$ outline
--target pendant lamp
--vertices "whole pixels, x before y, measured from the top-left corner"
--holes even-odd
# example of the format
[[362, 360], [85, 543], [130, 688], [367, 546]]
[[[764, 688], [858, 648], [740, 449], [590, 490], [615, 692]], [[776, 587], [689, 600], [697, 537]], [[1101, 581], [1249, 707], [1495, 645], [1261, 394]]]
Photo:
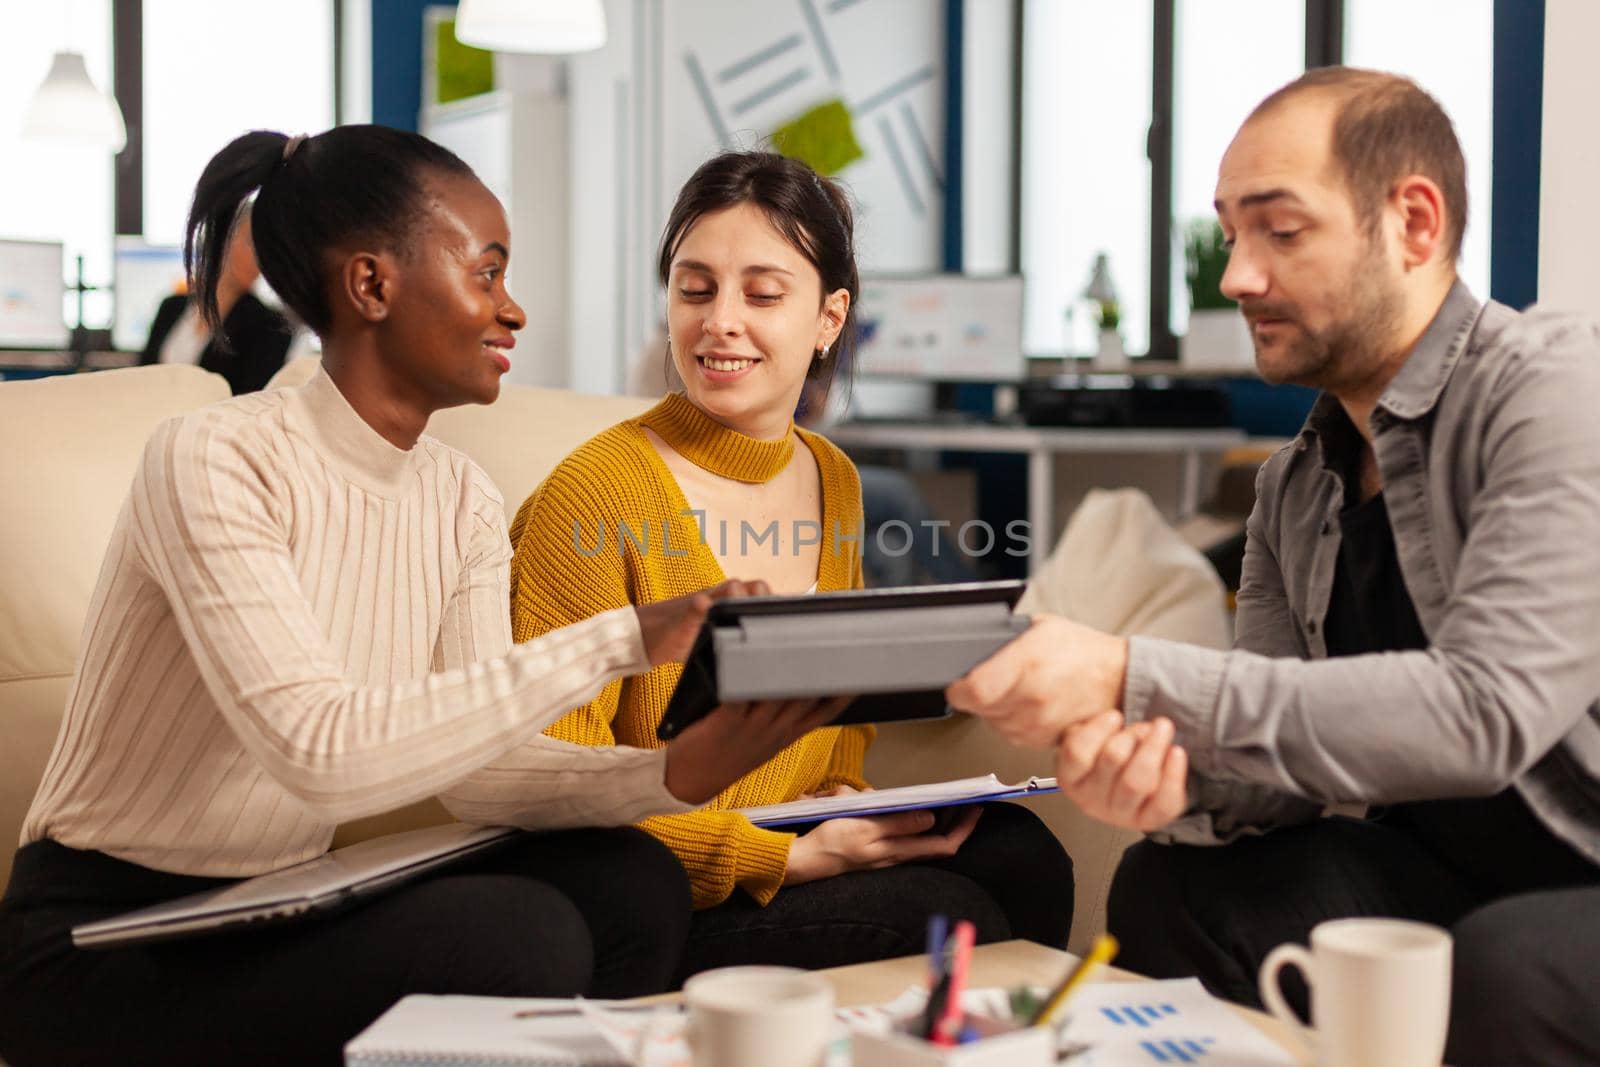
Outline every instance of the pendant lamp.
[[574, 53], [593, 50], [605, 45], [606, 29], [602, 0], [460, 0], [456, 14], [455, 30], [457, 39], [464, 44], [493, 51], [544, 54]]
[[98, 89], [89, 76], [83, 54], [71, 51], [55, 52], [49, 72], [30, 102], [24, 116], [22, 132], [26, 138], [70, 143], [120, 152], [126, 143], [126, 130], [121, 112], [114, 98]]

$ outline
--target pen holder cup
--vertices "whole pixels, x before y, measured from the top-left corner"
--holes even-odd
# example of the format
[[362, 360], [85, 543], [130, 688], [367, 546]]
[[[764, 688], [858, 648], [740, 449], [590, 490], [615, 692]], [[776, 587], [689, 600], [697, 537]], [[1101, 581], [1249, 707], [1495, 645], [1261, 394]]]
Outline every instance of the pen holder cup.
[[854, 1032], [851, 1040], [852, 1062], [880, 1067], [1050, 1067], [1055, 1063], [1056, 1035], [1054, 1028], [1046, 1026], [1028, 1027], [969, 1013], [962, 1022], [978, 1034], [977, 1040], [954, 1046], [940, 1046], [898, 1027], [887, 1034]]

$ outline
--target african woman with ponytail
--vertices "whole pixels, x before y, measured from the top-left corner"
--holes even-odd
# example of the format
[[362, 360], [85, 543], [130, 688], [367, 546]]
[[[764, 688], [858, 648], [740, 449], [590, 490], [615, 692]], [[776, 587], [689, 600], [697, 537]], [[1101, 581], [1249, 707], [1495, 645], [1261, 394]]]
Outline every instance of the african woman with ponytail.
[[[338, 1063], [344, 1043], [401, 996], [414, 992], [516, 995], [628, 995], [663, 990], [678, 966], [688, 923], [689, 891], [672, 854], [629, 822], [689, 810], [838, 710], [820, 701], [724, 709], [665, 751], [565, 745], [541, 732], [613, 680], [684, 656], [712, 598], [766, 588], [742, 584], [603, 613], [513, 648], [507, 618], [510, 553], [500, 495], [475, 463], [424, 434], [432, 411], [496, 399], [524, 314], [505, 288], [511, 241], [502, 206], [458, 157], [418, 135], [375, 126], [343, 126], [307, 139], [258, 130], [239, 137], [210, 160], [195, 191], [184, 252], [199, 308], [215, 329], [219, 274], [248, 202], [261, 272], [293, 312], [322, 338], [323, 366], [303, 388], [246, 395], [164, 422], [148, 441], [105, 557], [58, 740], [31, 808], [0, 912], [0, 1057], [15, 1067], [69, 1063]], [[545, 829], [330, 918], [105, 951], [74, 949], [72, 926], [310, 860], [328, 850], [336, 824], [433, 796], [464, 821]]]

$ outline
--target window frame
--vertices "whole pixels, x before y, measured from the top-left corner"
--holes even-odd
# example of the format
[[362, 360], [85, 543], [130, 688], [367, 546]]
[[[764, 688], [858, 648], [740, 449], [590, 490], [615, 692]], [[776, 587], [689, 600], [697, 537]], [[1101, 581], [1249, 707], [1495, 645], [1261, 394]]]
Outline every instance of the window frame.
[[[1154, 0], [1152, 116], [1146, 154], [1151, 165], [1149, 343], [1145, 359], [1178, 360], [1178, 339], [1171, 328], [1174, 227], [1173, 211], [1175, 103], [1174, 98], [1176, 50], [1176, 0]], [[1304, 68], [1308, 69], [1341, 64], [1343, 57], [1344, 0], [1305, 0]]]
[[[1178, 357], [1178, 338], [1171, 329], [1174, 222], [1173, 218], [1176, 42], [1176, 0], [1152, 0], [1152, 60], [1151, 115], [1146, 141], [1146, 158], [1150, 165], [1148, 348], [1143, 358], [1175, 361]], [[1345, 0], [1305, 0], [1304, 69], [1340, 64], [1343, 60]], [[1015, 86], [1013, 179], [1014, 229], [1011, 254], [1013, 263], [1021, 264], [1023, 156], [1021, 143], [1026, 99], [1022, 34], [1026, 19], [1020, 6], [1015, 20], [1014, 71]], [[1051, 0], [1021, 0], [1025, 4]]]
[[[123, 113], [127, 134], [126, 146], [116, 157], [113, 177], [114, 219], [114, 236], [142, 237], [144, 232], [143, 89], [143, 0], [112, 0], [112, 57], [114, 93]], [[330, 0], [330, 15], [332, 19], [333, 118], [335, 127], [343, 122], [344, 0]]]

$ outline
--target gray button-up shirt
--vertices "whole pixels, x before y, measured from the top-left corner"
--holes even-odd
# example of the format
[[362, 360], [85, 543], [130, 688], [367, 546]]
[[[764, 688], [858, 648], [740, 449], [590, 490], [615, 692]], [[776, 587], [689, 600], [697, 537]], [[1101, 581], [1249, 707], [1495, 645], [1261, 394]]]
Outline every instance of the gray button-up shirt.
[[1238, 605], [1236, 649], [1223, 653], [1151, 638], [1132, 638], [1124, 699], [1129, 721], [1170, 716], [1191, 759], [1191, 810], [1158, 836], [1197, 844], [1313, 817], [1324, 805], [1489, 795], [1513, 785], [1550, 831], [1600, 863], [1600, 327], [1574, 316], [1480, 304], [1458, 281], [1371, 415], [1373, 446], [1404, 581], [1430, 645], [1423, 650], [1328, 658], [1322, 630], [1338, 557], [1343, 485], [1322, 454], [1329, 417], [1342, 414], [1333, 397], [1322, 395], [1299, 436], [1263, 465], [1250, 520]]

